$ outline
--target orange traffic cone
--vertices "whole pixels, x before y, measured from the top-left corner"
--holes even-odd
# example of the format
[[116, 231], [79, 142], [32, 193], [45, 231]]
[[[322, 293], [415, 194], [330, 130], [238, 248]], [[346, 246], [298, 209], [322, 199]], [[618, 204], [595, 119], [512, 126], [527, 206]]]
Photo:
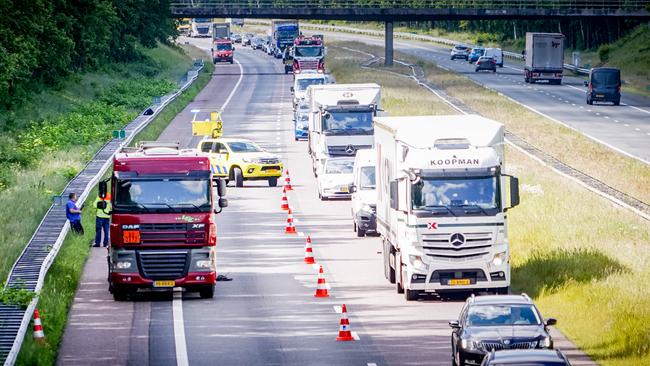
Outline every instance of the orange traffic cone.
[[349, 321], [347, 317], [347, 311], [346, 306], [344, 303], [342, 306], [342, 313], [340, 323], [340, 327], [338, 337], [335, 339], [338, 341], [354, 341], [354, 338], [352, 336], [349, 324]]
[[311, 245], [311, 239], [309, 235], [308, 235], [306, 240], [305, 249], [304, 259], [304, 263], [310, 264], [314, 264], [315, 262]]
[[38, 309], [35, 309], [34, 312], [33, 316], [34, 320], [34, 331], [33, 335], [34, 339], [38, 342], [44, 342], [45, 338], [45, 337], [41, 321], [40, 316]]
[[288, 210], [287, 223], [285, 229], [285, 233], [288, 234], [297, 234], [295, 226], [293, 225], [293, 221], [292, 212], [290, 208]]
[[286, 188], [283, 188], [283, 192], [281, 208], [283, 210], [289, 210], [289, 206], [288, 199], [286, 193]]
[[288, 169], [286, 169], [285, 174], [285, 182], [284, 187], [287, 191], [291, 191], [292, 189], [290, 177]]
[[318, 277], [317, 287], [316, 292], [314, 296], [317, 297], [329, 297], [328, 289], [327, 288], [325, 279], [322, 265], [320, 265]]

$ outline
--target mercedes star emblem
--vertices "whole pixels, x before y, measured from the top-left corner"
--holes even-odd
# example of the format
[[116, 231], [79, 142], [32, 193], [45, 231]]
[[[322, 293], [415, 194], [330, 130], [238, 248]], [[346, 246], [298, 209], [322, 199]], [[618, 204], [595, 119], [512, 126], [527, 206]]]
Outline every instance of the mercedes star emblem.
[[510, 344], [510, 340], [509, 339], [505, 339], [504, 341], [503, 339], [503, 343], [504, 345], [508, 345]]
[[355, 151], [355, 150], [354, 146], [350, 145], [347, 145], [345, 148], [345, 152], [349, 155], [354, 155]]
[[465, 243], [465, 238], [463, 234], [459, 233], [455, 233], [450, 236], [449, 241], [452, 245], [457, 246], [459, 246]]

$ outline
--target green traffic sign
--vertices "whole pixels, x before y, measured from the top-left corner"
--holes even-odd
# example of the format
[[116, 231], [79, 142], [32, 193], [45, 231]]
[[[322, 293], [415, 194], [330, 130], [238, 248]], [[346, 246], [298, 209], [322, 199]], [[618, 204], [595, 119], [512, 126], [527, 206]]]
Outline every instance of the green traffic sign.
[[113, 130], [113, 138], [116, 139], [124, 139], [126, 136], [126, 131], [124, 130]]

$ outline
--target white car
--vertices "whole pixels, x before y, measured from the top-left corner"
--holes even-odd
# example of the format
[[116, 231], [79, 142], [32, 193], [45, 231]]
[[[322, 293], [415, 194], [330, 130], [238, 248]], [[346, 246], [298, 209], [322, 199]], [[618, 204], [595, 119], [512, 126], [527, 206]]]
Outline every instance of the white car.
[[376, 182], [376, 149], [359, 149], [356, 154], [353, 172], [353, 184], [351, 187], [351, 197], [352, 205], [351, 209], [353, 221], [353, 227], [358, 237], [364, 237], [368, 232], [377, 233], [376, 212], [377, 199]]
[[294, 109], [297, 104], [305, 99], [306, 93], [306, 89], [311, 85], [322, 85], [328, 83], [325, 75], [314, 72], [303, 72], [294, 76], [294, 83], [290, 90], [293, 94], [293, 103]]
[[353, 182], [353, 177], [354, 157], [332, 157], [327, 159], [323, 165], [322, 169], [318, 175], [318, 195], [321, 200], [327, 200], [333, 198], [342, 198], [349, 199], [351, 195], [350, 188]]
[[450, 58], [451, 60], [455, 60], [457, 58], [467, 60], [470, 52], [470, 48], [464, 45], [459, 44], [454, 46], [451, 50]]

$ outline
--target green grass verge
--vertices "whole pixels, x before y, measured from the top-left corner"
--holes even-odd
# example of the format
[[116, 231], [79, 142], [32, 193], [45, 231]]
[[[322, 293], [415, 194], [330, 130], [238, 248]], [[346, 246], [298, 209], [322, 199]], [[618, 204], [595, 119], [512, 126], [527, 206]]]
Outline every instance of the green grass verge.
[[[513, 291], [530, 293], [546, 317], [555, 317], [559, 320], [558, 328], [579, 347], [602, 365], [650, 365], [650, 291], [646, 285], [650, 277], [650, 226], [648, 222], [574, 183], [569, 181], [512, 148], [507, 147], [507, 170], [521, 179], [521, 204], [507, 214], [511, 254]], [[343, 52], [330, 42], [330, 67], [339, 83], [356, 82], [359, 74], [367, 82], [378, 81], [386, 98], [400, 93], [391, 83], [410, 83], [403, 88], [420, 90], [412, 81], [387, 74], [381, 70], [370, 71], [361, 69], [350, 62], [335, 61], [339, 57], [347, 57], [350, 61], [366, 59], [362, 56], [356, 57], [348, 51]], [[433, 104], [440, 103], [434, 95], [426, 92], [426, 96], [414, 103], [410, 100], [395, 100], [382, 106], [391, 115], [422, 115]], [[521, 118], [503, 97], [483, 95], [488, 105], [501, 108]], [[487, 107], [478, 104], [472, 106], [481, 113]], [[457, 76], [450, 84], [461, 82]], [[358, 49], [366, 50], [363, 45], [354, 45]], [[463, 100], [463, 95], [459, 94], [457, 98]]]
[[[94, 237], [94, 210], [85, 210], [82, 216], [83, 225], [86, 230], [85, 235], [80, 236], [69, 234], [66, 238], [59, 252], [46, 277], [43, 288], [39, 296], [38, 306], [47, 340], [44, 345], [35, 342], [30, 328], [25, 338], [17, 361], [17, 365], [51, 365], [55, 364], [58, 351], [68, 317], [69, 312], [89, 251], [89, 243]], [[177, 113], [187, 105], [210, 80], [213, 68], [212, 63], [206, 62], [204, 70], [199, 74], [199, 78], [184, 93], [171, 103], [142, 131], [135, 137], [133, 141], [148, 140], [155, 140]], [[186, 53], [195, 57], [200, 55], [199, 50], [186, 48]], [[185, 57], [182, 66], [186, 71], [189, 65]], [[95, 188], [89, 197], [96, 197], [96, 188]]]

